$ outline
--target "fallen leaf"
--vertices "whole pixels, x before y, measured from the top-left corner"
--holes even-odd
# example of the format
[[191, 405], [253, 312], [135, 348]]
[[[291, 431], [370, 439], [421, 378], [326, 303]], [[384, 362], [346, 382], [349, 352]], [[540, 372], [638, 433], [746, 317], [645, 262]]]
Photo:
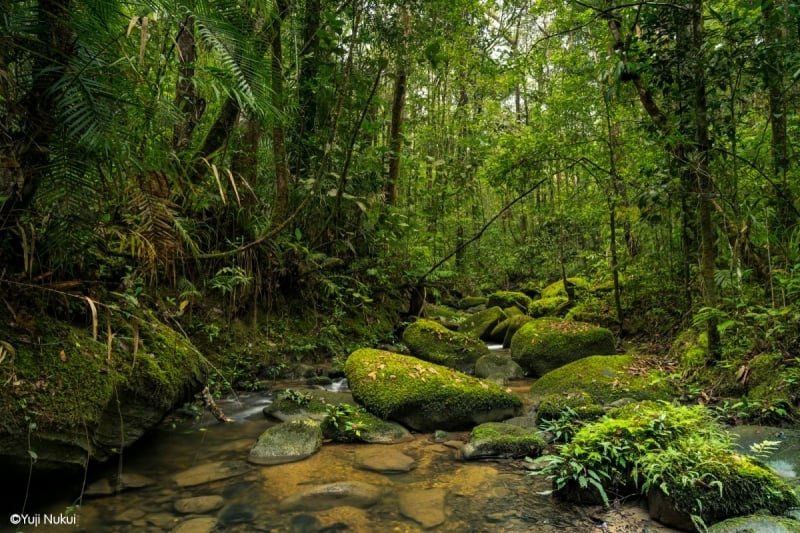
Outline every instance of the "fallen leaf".
[[64, 350], [62, 350], [59, 355], [60, 358], [62, 362], [66, 362], [67, 360], [67, 356]]
[[376, 380], [377, 379], [377, 375], [375, 371], [368, 373], [368, 378], [369, 376], [372, 380]]

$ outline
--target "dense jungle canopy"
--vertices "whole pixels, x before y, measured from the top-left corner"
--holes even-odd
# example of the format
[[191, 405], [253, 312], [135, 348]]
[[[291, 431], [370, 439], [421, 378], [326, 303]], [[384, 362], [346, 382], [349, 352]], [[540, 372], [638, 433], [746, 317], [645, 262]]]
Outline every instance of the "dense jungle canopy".
[[[800, 33], [799, 5], [788, 0], [565, 1], [493, 0], [153, 0], [145, 2], [98, 0], [9, 0], [0, 5], [0, 294], [18, 326], [26, 299], [44, 298], [56, 313], [92, 314], [102, 327], [103, 306], [123, 313], [123, 305], [152, 305], [161, 293], [161, 312], [179, 316], [213, 298], [227, 317], [259, 317], [297, 306], [318, 316], [312, 348], [326, 348], [342, 335], [340, 317], [355, 312], [367, 321], [392, 299], [419, 304], [493, 289], [538, 286], [575, 276], [609, 284], [608, 315], [620, 335], [658, 339], [692, 324], [706, 331], [709, 363], [744, 360], [765, 350], [792, 363], [798, 344], [800, 253], [798, 160]], [[200, 324], [193, 330], [211, 338], [220, 333]]]

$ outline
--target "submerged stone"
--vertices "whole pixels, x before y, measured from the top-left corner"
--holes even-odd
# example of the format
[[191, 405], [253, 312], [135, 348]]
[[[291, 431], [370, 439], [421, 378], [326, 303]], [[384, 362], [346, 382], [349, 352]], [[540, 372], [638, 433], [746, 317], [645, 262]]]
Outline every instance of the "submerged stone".
[[360, 508], [370, 507], [379, 501], [381, 494], [380, 488], [364, 482], [354, 481], [339, 482], [313, 486], [291, 495], [280, 502], [279, 506], [280, 512], [312, 512], [340, 506], [350, 506]]
[[400, 512], [405, 516], [417, 522], [425, 529], [433, 528], [444, 523], [446, 518], [445, 507], [446, 490], [438, 488], [424, 489], [410, 490], [402, 492], [398, 495], [398, 499]]

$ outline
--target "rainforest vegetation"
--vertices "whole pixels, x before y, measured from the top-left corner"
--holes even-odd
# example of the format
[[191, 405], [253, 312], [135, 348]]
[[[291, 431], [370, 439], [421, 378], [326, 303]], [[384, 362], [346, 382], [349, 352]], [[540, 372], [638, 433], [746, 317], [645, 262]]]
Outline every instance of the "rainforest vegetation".
[[0, 379], [11, 388], [20, 383], [24, 344], [37, 342], [49, 317], [78, 324], [95, 340], [107, 330], [110, 359], [112, 327], [135, 363], [141, 334], [134, 317], [148, 313], [189, 337], [216, 365], [206, 378], [214, 392], [228, 386], [247, 387], [300, 361], [342, 361], [354, 348], [395, 341], [401, 320], [435, 305], [509, 288], [530, 294], [560, 279], [573, 299], [577, 278], [604, 289], [579, 304], [613, 331], [617, 340], [665, 355], [676, 334], [693, 327], [702, 339], [693, 363], [745, 386], [754, 360], [766, 356], [793, 393], [780, 405], [760, 405], [760, 412], [791, 420], [800, 378], [800, 253], [798, 140], [800, 136], [800, 11], [790, 0], [678, 0], [673, 2], [601, 0], [148, 0], [12, 0], [0, 3]]

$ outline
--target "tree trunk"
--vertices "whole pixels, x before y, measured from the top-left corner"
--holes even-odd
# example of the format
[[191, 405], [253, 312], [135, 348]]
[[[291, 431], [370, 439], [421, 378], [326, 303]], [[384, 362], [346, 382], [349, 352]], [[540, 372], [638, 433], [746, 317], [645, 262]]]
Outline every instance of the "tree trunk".
[[319, 68], [322, 59], [321, 55], [319, 33], [321, 22], [321, 0], [306, 0], [303, 24], [303, 37], [304, 43], [301, 53], [297, 84], [298, 88], [298, 105], [300, 116], [297, 122], [297, 137], [298, 146], [294, 171], [296, 175], [307, 176], [311, 175], [312, 160], [319, 155], [314, 138], [318, 106]]
[[20, 136], [24, 143], [18, 159], [24, 178], [15, 188], [13, 197], [2, 204], [0, 215], [5, 215], [10, 208], [23, 209], [28, 207], [46, 174], [49, 163], [49, 147], [58, 126], [56, 111], [57, 94], [52, 89], [64, 72], [65, 66], [73, 52], [73, 35], [67, 23], [70, 19], [71, 0], [40, 0], [38, 4], [37, 19], [40, 41], [35, 45], [37, 49], [33, 54], [31, 73], [32, 83], [31, 88], [24, 101], [26, 118], [23, 131]]
[[411, 24], [408, 6], [404, 3], [401, 8], [400, 17], [404, 32], [403, 40], [397, 61], [392, 103], [389, 139], [388, 173], [386, 187], [386, 205], [395, 205], [397, 197], [397, 185], [400, 173], [400, 163], [402, 144], [402, 132], [403, 112], [405, 103], [408, 68], [407, 42]]
[[277, 0], [276, 4], [278, 12], [272, 21], [270, 34], [271, 46], [271, 81], [273, 97], [273, 105], [277, 112], [272, 129], [273, 154], [275, 175], [275, 203], [272, 216], [276, 220], [280, 220], [288, 213], [289, 205], [289, 192], [290, 172], [286, 149], [284, 122], [285, 118], [282, 39], [282, 22], [288, 14], [288, 0]]
[[[700, 235], [700, 272], [704, 306], [711, 308], [716, 307], [717, 303], [715, 280], [715, 263], [716, 259], [715, 232], [712, 219], [714, 186], [709, 167], [709, 152], [710, 148], [705, 75], [705, 63], [703, 51], [704, 37], [703, 0], [694, 0], [692, 6], [692, 41], [694, 85], [694, 117], [696, 147], [693, 155], [695, 160], [690, 162], [695, 179], [698, 199], [698, 227]], [[706, 321], [706, 330], [708, 338], [708, 362], [713, 363], [719, 360], [719, 344], [720, 340], [716, 315], [712, 313]]]
[[179, 67], [176, 88], [175, 106], [179, 109], [183, 117], [173, 128], [173, 148], [176, 152], [180, 152], [189, 146], [193, 132], [205, 108], [205, 101], [198, 96], [194, 79], [196, 55], [196, 45], [194, 31], [194, 20], [193, 16], [189, 16], [180, 24], [180, 30], [176, 40], [179, 57]]

